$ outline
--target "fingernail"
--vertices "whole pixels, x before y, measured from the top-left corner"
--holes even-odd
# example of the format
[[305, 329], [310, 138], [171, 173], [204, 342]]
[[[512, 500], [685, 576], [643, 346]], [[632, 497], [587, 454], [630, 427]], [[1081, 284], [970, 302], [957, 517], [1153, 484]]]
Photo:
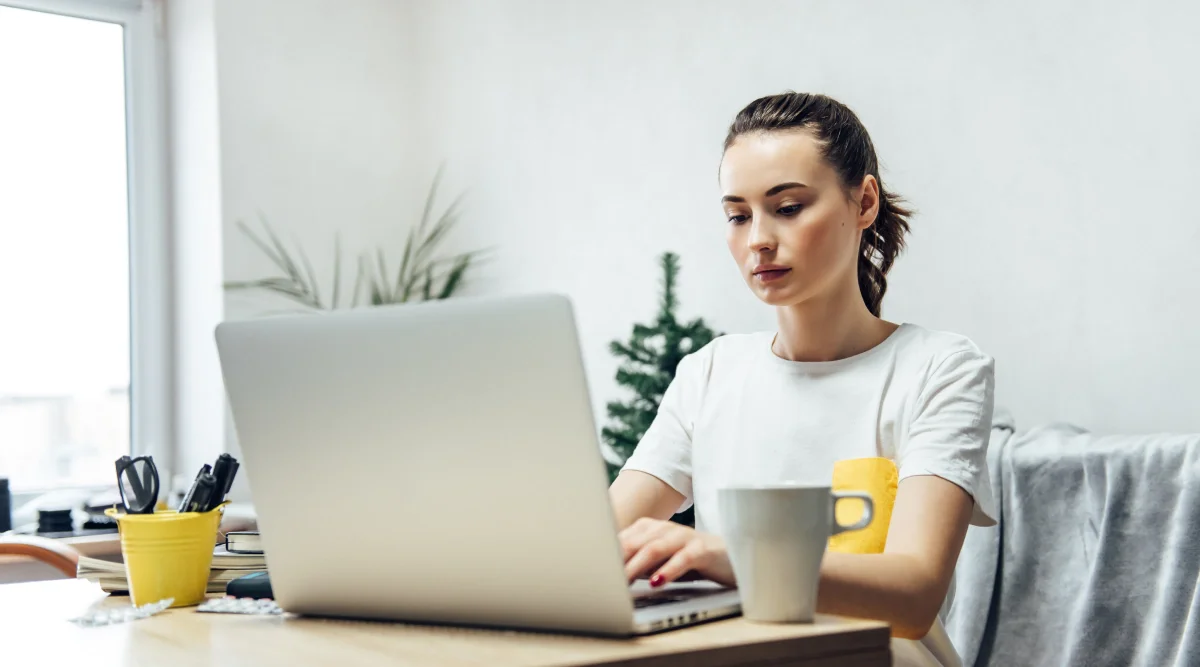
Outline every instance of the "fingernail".
[[652, 576], [649, 582], [652, 587], [660, 587], [665, 583], [664, 578], [661, 574], [657, 574]]

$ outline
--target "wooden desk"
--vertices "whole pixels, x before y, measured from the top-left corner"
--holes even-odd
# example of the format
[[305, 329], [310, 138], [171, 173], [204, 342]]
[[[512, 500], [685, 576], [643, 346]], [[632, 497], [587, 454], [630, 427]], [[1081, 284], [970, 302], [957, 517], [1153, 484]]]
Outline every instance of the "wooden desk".
[[0, 585], [0, 643], [6, 656], [18, 658], [13, 664], [43, 664], [88, 666], [195, 665], [227, 667], [273, 665], [430, 665], [455, 667], [530, 666], [587, 666], [660, 667], [670, 665], [713, 667], [732, 665], [816, 667], [870, 667], [890, 665], [888, 629], [881, 623], [824, 617], [810, 625], [761, 625], [735, 618], [637, 639], [622, 640], [362, 621], [198, 613], [192, 608], [175, 609], [147, 619], [112, 626], [82, 627], [67, 621], [94, 607], [129, 605], [128, 597], [106, 598], [96, 585], [79, 579]]

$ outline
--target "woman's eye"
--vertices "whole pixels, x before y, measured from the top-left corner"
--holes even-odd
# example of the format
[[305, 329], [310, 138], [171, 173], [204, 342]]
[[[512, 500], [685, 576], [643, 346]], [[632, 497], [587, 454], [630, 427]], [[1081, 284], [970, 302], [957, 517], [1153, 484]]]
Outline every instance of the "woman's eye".
[[802, 207], [799, 203], [778, 208], [777, 213], [786, 217], [790, 217], [797, 214], [801, 211]]
[[733, 224], [737, 225], [742, 223], [748, 220], [748, 216], [739, 214], [733, 214], [728, 216], [728, 221]]

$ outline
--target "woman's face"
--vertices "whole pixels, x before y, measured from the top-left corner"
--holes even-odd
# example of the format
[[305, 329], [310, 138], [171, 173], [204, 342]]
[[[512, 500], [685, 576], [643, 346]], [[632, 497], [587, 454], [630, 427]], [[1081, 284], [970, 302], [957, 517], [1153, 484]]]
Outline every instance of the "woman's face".
[[832, 290], [846, 280], [855, 281], [860, 232], [873, 222], [877, 209], [878, 190], [873, 177], [869, 175], [848, 195], [833, 167], [822, 157], [818, 144], [807, 130], [750, 133], [737, 138], [724, 154], [720, 169], [723, 207], [728, 221], [728, 244], [733, 257], [751, 290], [763, 301], [774, 306], [792, 306]]

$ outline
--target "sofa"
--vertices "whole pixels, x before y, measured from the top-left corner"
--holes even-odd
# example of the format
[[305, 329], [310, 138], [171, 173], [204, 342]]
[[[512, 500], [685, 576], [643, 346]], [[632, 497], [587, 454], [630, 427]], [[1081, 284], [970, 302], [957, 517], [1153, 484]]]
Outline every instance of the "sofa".
[[947, 630], [966, 666], [1002, 666], [1200, 665], [1200, 599], [1197, 594], [1200, 571], [1200, 435], [1096, 435], [1076, 426], [1057, 424], [1019, 432], [1010, 414], [997, 409], [987, 462], [1000, 516], [997, 527], [970, 527], [956, 570], [952, 602], [944, 614]]

